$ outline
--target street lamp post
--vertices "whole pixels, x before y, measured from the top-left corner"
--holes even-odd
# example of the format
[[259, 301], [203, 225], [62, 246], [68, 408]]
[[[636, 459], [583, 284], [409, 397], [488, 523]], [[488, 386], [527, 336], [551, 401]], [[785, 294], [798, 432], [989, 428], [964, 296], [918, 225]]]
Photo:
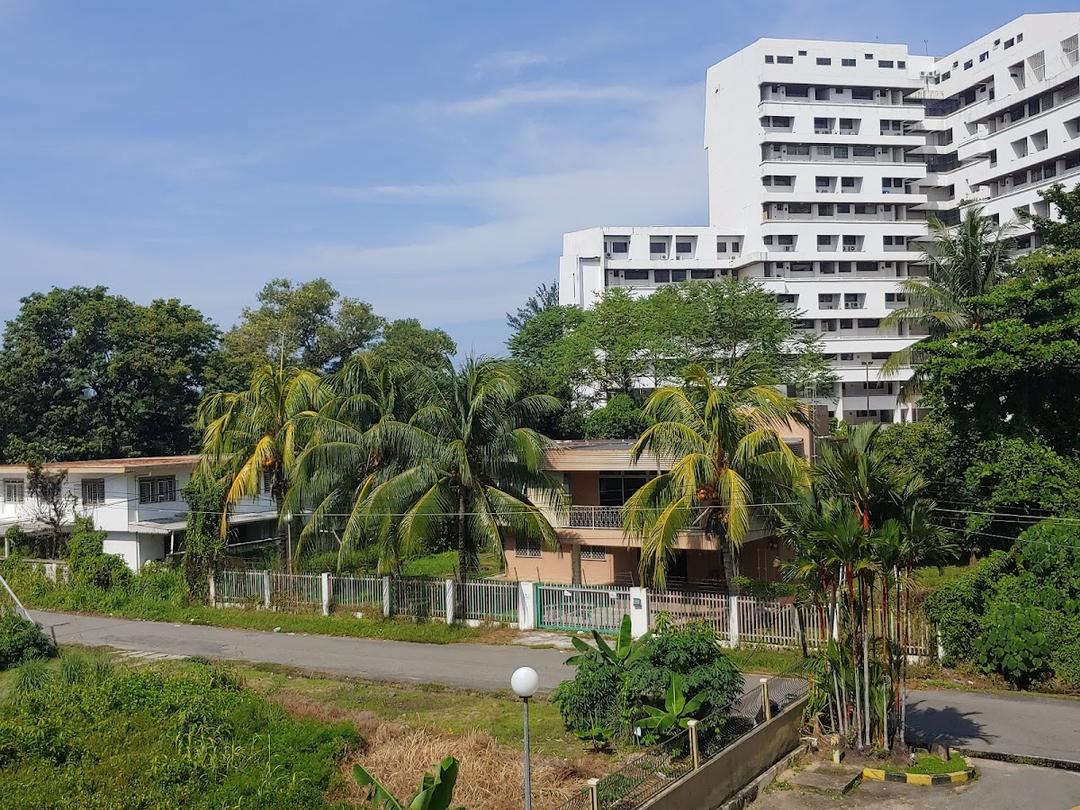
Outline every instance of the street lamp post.
[[523, 699], [524, 716], [524, 810], [532, 810], [531, 795], [531, 771], [529, 725], [529, 700], [537, 691], [539, 680], [537, 672], [530, 667], [521, 667], [514, 671], [511, 677], [511, 686], [514, 692]]

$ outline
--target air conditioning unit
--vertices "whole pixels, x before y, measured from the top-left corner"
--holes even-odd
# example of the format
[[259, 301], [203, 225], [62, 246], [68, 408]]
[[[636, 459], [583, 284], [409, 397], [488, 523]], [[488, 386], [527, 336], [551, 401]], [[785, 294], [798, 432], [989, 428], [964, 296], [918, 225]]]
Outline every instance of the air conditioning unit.
[[844, 309], [848, 310], [849, 309], [861, 309], [861, 304], [856, 301], [844, 301]]
[[843, 252], [856, 252], [858, 248], [856, 245], [843, 245]]
[[606, 252], [605, 255], [606, 258], [611, 259], [612, 257], [612, 253], [610, 252]]

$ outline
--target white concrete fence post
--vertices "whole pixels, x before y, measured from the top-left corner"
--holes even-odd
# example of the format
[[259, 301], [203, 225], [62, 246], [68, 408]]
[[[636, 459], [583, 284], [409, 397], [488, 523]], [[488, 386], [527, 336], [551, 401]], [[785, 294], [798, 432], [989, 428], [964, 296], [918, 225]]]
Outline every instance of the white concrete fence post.
[[631, 621], [631, 636], [636, 639], [641, 637], [647, 633], [649, 628], [649, 616], [648, 593], [647, 588], [637, 587], [630, 587], [629, 592], [630, 613]]
[[766, 677], [761, 677], [759, 680], [761, 692], [762, 705], [765, 719], [767, 721], [771, 720], [772, 716], [768, 685], [770, 679]]
[[263, 571], [264, 608], [268, 609], [271, 607], [271, 580], [269, 571]]
[[690, 719], [687, 723], [688, 732], [691, 754], [692, 769], [696, 771], [700, 768], [700, 752], [698, 738], [698, 721], [695, 719]]
[[728, 597], [728, 641], [731, 648], [737, 647], [739, 643], [739, 624], [738, 601], [738, 596], [732, 595]]
[[392, 610], [391, 590], [392, 584], [389, 576], [382, 577], [382, 604], [384, 617], [390, 617]]
[[[450, 579], [444, 580], [445, 611], [446, 623], [451, 626], [455, 620], [454, 609], [455, 611], [455, 582]], [[463, 582], [462, 588], [466, 587]]]
[[321, 593], [322, 615], [327, 617], [330, 613], [330, 606], [332, 589], [331, 588], [331, 575], [327, 572], [323, 572], [321, 576]]
[[208, 576], [208, 587], [209, 603], [211, 607], [216, 607], [216, 595], [215, 576], [214, 572], [210, 572]]
[[589, 794], [589, 810], [600, 810], [598, 787], [599, 782], [599, 778], [590, 778], [587, 783]]
[[518, 588], [518, 626], [520, 630], [533, 630], [537, 628], [536, 597], [536, 588], [534, 582], [520, 581], [516, 584]]

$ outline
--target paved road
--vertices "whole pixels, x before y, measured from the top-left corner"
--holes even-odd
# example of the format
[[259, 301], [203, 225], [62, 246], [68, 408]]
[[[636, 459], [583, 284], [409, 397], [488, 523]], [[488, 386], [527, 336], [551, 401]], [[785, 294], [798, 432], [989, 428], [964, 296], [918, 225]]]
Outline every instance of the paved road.
[[[364, 639], [283, 634], [33, 611], [35, 619], [54, 629], [59, 642], [171, 655], [229, 659], [282, 664], [302, 669], [380, 680], [427, 682], [487, 690], [506, 690], [511, 671], [527, 664], [538, 671], [543, 688], [550, 689], [570, 675], [565, 651], [506, 645], [460, 644], [437, 645]], [[996, 695], [955, 691], [911, 692], [908, 713], [909, 725], [920, 737], [978, 750], [1052, 759], [1080, 760], [1080, 701], [1030, 696]]]

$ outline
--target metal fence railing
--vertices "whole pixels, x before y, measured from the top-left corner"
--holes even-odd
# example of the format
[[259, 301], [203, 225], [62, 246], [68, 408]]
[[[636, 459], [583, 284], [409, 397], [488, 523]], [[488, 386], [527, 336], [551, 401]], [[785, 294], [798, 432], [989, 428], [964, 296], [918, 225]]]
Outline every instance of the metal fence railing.
[[446, 581], [426, 579], [401, 578], [391, 580], [391, 600], [392, 612], [396, 615], [409, 616], [417, 618], [445, 617], [447, 608], [446, 599]]
[[491, 621], [509, 623], [517, 623], [519, 616], [519, 587], [517, 582], [499, 581], [469, 581], [456, 584], [458, 598], [462, 606], [464, 619], [476, 621]]
[[729, 629], [728, 620], [729, 598], [725, 593], [715, 592], [703, 592], [679, 589], [679, 590], [649, 591], [649, 625], [655, 627], [662, 613], [677, 625], [693, 622], [704, 622], [719, 634], [727, 634]]
[[545, 584], [539, 584], [536, 589], [537, 626], [541, 628], [582, 631], [594, 630], [610, 633], [617, 631], [624, 616], [630, 612], [630, 588]]
[[331, 587], [331, 607], [336, 608], [348, 608], [359, 609], [367, 607], [378, 606], [381, 611], [383, 600], [383, 584], [381, 578], [375, 577], [361, 577], [335, 576], [331, 575], [330, 579]]

